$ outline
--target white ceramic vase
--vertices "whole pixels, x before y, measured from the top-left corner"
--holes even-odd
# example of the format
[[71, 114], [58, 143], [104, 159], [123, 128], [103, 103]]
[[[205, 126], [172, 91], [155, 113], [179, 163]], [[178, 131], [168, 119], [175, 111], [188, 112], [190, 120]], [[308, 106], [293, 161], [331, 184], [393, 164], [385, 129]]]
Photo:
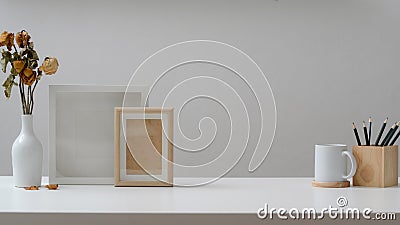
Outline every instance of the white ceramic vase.
[[12, 161], [14, 184], [17, 187], [41, 186], [42, 169], [43, 151], [42, 145], [39, 140], [36, 136], [34, 132], [33, 125], [33, 115], [22, 115], [21, 118], [22, 122], [22, 126], [21, 131], [19, 135], [14, 142], [12, 148]]

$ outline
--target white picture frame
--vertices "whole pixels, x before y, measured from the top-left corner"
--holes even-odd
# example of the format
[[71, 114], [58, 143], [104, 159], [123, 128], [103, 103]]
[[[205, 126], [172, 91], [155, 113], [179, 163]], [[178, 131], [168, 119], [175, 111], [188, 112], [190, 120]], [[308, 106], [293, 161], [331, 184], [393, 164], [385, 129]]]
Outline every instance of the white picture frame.
[[[49, 85], [49, 182], [59, 184], [114, 184], [114, 158], [113, 154], [114, 140], [114, 107], [121, 107], [128, 86], [107, 85], [103, 86], [99, 85]], [[148, 86], [129, 86], [125, 103], [126, 106], [131, 106], [142, 107], [146, 105], [146, 99], [148, 92]]]

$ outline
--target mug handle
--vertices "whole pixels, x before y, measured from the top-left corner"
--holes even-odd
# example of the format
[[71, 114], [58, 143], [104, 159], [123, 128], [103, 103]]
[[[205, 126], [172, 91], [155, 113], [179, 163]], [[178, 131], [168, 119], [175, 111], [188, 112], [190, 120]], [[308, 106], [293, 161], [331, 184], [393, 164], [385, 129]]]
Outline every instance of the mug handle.
[[344, 179], [348, 179], [354, 176], [356, 171], [357, 164], [355, 159], [352, 153], [351, 153], [347, 151], [343, 151], [342, 154], [342, 156], [346, 156], [350, 159], [351, 165], [351, 169], [349, 174], [348, 175], [344, 175], [343, 177]]

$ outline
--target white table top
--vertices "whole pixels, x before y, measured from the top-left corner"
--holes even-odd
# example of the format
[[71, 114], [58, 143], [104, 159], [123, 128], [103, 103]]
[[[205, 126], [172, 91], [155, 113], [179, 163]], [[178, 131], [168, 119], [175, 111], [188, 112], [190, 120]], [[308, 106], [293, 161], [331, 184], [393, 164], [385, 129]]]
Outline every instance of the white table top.
[[290, 209], [295, 208], [300, 209], [313, 207], [318, 211], [330, 205], [337, 207], [336, 199], [341, 196], [347, 197], [349, 207], [362, 209], [370, 208], [375, 212], [400, 212], [400, 186], [385, 188], [366, 188], [356, 187], [336, 189], [313, 188], [311, 184], [312, 178], [224, 178], [212, 184], [196, 187], [114, 187], [110, 185], [61, 185], [60, 190], [50, 191], [43, 187], [38, 191], [28, 191], [12, 186], [12, 177], [0, 177], [0, 213], [50, 213], [54, 212], [61, 213], [198, 213], [249, 213], [254, 214], [267, 203], [269, 207]]

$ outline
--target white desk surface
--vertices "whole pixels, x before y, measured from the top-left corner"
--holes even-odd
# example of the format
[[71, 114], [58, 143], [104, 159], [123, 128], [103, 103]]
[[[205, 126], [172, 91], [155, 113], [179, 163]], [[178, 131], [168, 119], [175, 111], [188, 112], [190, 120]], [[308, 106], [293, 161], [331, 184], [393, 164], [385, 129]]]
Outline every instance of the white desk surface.
[[330, 205], [337, 207], [336, 199], [341, 196], [347, 197], [349, 207], [362, 209], [370, 208], [375, 212], [400, 212], [400, 187], [378, 188], [365, 188], [357, 187], [334, 189], [313, 188], [311, 184], [312, 178], [223, 178], [214, 183], [203, 186], [195, 187], [117, 187], [110, 185], [61, 185], [60, 190], [50, 191], [43, 187], [38, 191], [28, 191], [12, 186], [12, 177], [0, 177], [0, 213], [128, 213], [132, 214], [139, 213], [184, 213], [226, 213], [230, 214], [243, 213], [255, 214], [260, 207], [267, 203], [269, 207], [278, 208], [282, 207], [287, 209], [296, 208], [300, 209], [314, 207], [318, 211]]

